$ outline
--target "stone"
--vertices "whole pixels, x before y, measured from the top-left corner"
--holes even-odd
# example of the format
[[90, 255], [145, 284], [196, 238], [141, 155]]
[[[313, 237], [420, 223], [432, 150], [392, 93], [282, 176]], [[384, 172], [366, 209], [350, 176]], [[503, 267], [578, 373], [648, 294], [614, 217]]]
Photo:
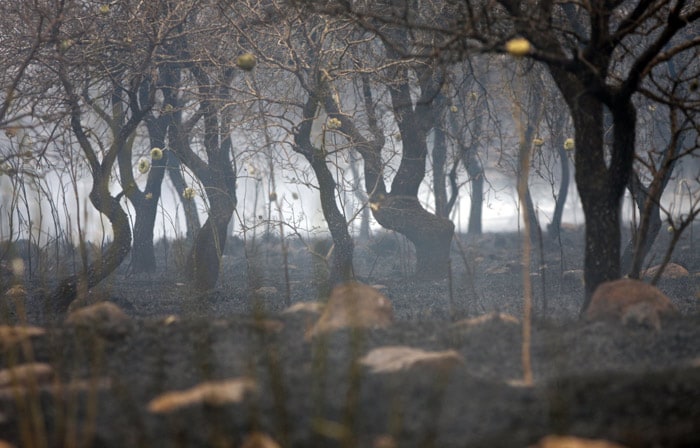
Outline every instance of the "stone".
[[297, 302], [288, 307], [282, 311], [282, 314], [293, 314], [306, 313], [311, 314], [320, 315], [323, 310], [324, 306], [321, 302], [313, 301], [309, 301], [307, 302]]
[[321, 315], [317, 321], [305, 334], [307, 340], [317, 336], [348, 328], [384, 328], [390, 326], [393, 321], [393, 308], [390, 300], [371, 286], [357, 282], [349, 282], [335, 287], [332, 291], [329, 299]]
[[464, 363], [464, 359], [459, 353], [454, 350], [436, 351], [428, 351], [407, 346], [387, 346], [377, 348], [372, 350], [365, 356], [359, 360], [360, 364], [369, 368], [372, 373], [390, 373], [404, 371], [409, 371], [418, 368], [426, 368], [430, 370], [443, 371], [449, 370], [456, 366]]
[[126, 333], [130, 320], [129, 316], [117, 305], [108, 301], [103, 301], [72, 311], [65, 319], [66, 324], [78, 327], [95, 329], [104, 336], [118, 336]]
[[602, 320], [617, 321], [626, 324], [632, 323], [649, 326], [657, 331], [661, 330], [661, 318], [677, 314], [677, 309], [668, 297], [656, 287], [639, 280], [631, 279], [620, 279], [601, 284], [595, 291], [588, 307], [584, 314], [585, 319], [589, 321], [598, 321]]
[[52, 367], [45, 363], [40, 363], [36, 362], [16, 365], [0, 370], [0, 389], [16, 386], [24, 386], [34, 384], [39, 384], [48, 382], [54, 377], [54, 371]]
[[[672, 279], [685, 278], [690, 276], [689, 271], [684, 267], [676, 263], [668, 263], [665, 267], [661, 275], [661, 278], [666, 279]], [[661, 269], [661, 265], [656, 265], [647, 269], [642, 272], [642, 277], [651, 279], [655, 276], [657, 272]]]
[[241, 448], [280, 448], [280, 446], [273, 438], [266, 434], [261, 432], [253, 432], [248, 434], [242, 443]]
[[548, 435], [543, 438], [535, 445], [531, 446], [531, 448], [625, 448], [624, 446], [616, 443], [601, 439], [589, 439], [572, 436]]
[[171, 391], [163, 393], [150, 401], [147, 407], [150, 412], [157, 414], [171, 413], [180, 409], [198, 405], [221, 406], [241, 402], [252, 392], [256, 390], [256, 384], [252, 379], [243, 377], [224, 380], [203, 382], [189, 389], [178, 391]]
[[37, 337], [45, 334], [45, 330], [41, 327], [29, 326], [14, 326], [0, 325], [0, 350], [4, 351], [18, 344], [31, 338]]
[[462, 319], [452, 324], [455, 329], [466, 329], [490, 323], [501, 323], [515, 325], [519, 325], [520, 323], [519, 319], [509, 314], [500, 312], [492, 312], [471, 318]]

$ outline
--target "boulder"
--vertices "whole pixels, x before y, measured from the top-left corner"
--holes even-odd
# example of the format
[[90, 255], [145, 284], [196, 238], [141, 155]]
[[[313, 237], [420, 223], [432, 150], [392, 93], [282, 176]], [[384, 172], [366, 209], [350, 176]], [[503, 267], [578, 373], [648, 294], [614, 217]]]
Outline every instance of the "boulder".
[[54, 370], [49, 364], [36, 362], [16, 365], [0, 370], [0, 390], [9, 387], [23, 386], [46, 383], [52, 380], [54, 376]]
[[617, 321], [626, 324], [632, 323], [649, 326], [657, 331], [661, 330], [661, 317], [677, 314], [677, 309], [668, 297], [656, 287], [639, 280], [631, 279], [620, 279], [601, 284], [595, 291], [584, 315], [585, 319], [591, 321], [598, 321], [602, 320]]
[[127, 331], [130, 320], [129, 316], [117, 305], [108, 301], [100, 302], [72, 311], [65, 319], [66, 324], [78, 327], [96, 330], [100, 334], [106, 337], [123, 335]]
[[347, 328], [383, 328], [389, 326], [393, 321], [393, 310], [391, 302], [382, 294], [371, 286], [357, 282], [349, 282], [335, 287], [332, 291], [329, 299], [321, 315], [314, 325], [306, 333], [307, 340], [320, 335]]
[[256, 431], [247, 435], [242, 444], [240, 448], [280, 448], [280, 445], [270, 436], [264, 433]]
[[160, 414], [165, 414], [174, 412], [184, 408], [203, 405], [220, 407], [230, 404], [243, 402], [249, 394], [253, 393], [257, 387], [256, 383], [252, 379], [243, 377], [229, 379], [203, 382], [189, 389], [166, 392], [152, 399], [147, 407], [151, 413]]
[[[661, 275], [661, 278], [666, 279], [672, 279], [685, 278], [690, 276], [689, 271], [684, 267], [676, 263], [668, 263], [665, 267]], [[656, 274], [661, 268], [661, 265], [656, 265], [647, 269], [642, 272], [642, 277], [647, 278], [653, 278]]]
[[407, 371], [413, 371], [418, 368], [439, 371], [448, 371], [457, 365], [464, 364], [464, 359], [459, 353], [454, 350], [436, 351], [428, 351], [417, 348], [405, 346], [387, 346], [374, 349], [358, 361], [363, 365], [369, 368], [372, 373], [389, 373]]
[[572, 436], [548, 435], [540, 440], [537, 444], [530, 448], [625, 448], [624, 446], [619, 444], [602, 439], [589, 439]]
[[16, 326], [0, 325], [0, 351], [3, 351], [32, 338], [44, 335], [45, 331], [43, 328], [34, 326]]

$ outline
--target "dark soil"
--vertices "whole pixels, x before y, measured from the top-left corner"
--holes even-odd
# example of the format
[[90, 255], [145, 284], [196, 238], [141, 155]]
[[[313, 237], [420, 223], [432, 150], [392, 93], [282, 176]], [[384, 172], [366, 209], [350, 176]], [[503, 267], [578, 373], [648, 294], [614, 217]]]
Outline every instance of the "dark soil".
[[[685, 238], [676, 250], [673, 260], [689, 269], [691, 277], [663, 280], [659, 286], [681, 311], [681, 316], [664, 322], [661, 332], [641, 326], [582, 322], [577, 318], [584, 289], [574, 273], [564, 273], [581, 267], [581, 234], [564, 233], [561, 242], [545, 242], [543, 254], [533, 250], [532, 277], [534, 297], [532, 356], [535, 384], [528, 388], [512, 383], [522, 377], [520, 326], [496, 321], [463, 331], [451, 326], [454, 320], [500, 310], [520, 318], [524, 299], [518, 235], [489, 235], [454, 246], [451, 282], [416, 283], [410, 279], [411, 253], [406, 243], [391, 234], [357, 248], [356, 272], [365, 283], [385, 285], [383, 291], [393, 302], [396, 323], [388, 329], [355, 332], [348, 330], [311, 342], [303, 340], [309, 316], [281, 314], [288, 302], [314, 300], [323, 293], [323, 267], [301, 247], [289, 248], [289, 298], [283, 260], [275, 243], [261, 243], [245, 251], [237, 244], [226, 258], [220, 289], [195, 295], [170, 272], [147, 277], [121, 272], [91, 293], [88, 301], [108, 299], [122, 307], [133, 319], [122, 327], [75, 328], [46, 318], [37, 293], [27, 303], [29, 323], [46, 325], [47, 335], [33, 339], [31, 354], [24, 348], [2, 351], [1, 368], [28, 358], [54, 365], [62, 385], [88, 381], [83, 391], [45, 387], [23, 396], [0, 392], [0, 439], [30, 447], [20, 428], [28, 428], [49, 446], [129, 447], [240, 446], [245, 434], [263, 430], [283, 446], [306, 447], [346, 446], [372, 447], [378, 436], [391, 435], [400, 447], [525, 447], [552, 433], [613, 440], [631, 447], [700, 447], [700, 266], [699, 243]], [[146, 409], [149, 401], [163, 392], [189, 388], [201, 382], [242, 376], [254, 378], [258, 389], [241, 404], [197, 405], [165, 415], [153, 414]], [[466, 361], [450, 371], [423, 370], [394, 374], [374, 374], [353, 362], [373, 348], [388, 345], [404, 345], [433, 350], [455, 349]], [[655, 251], [657, 260], [666, 244], [662, 240]], [[12, 312], [2, 319], [17, 321]]]

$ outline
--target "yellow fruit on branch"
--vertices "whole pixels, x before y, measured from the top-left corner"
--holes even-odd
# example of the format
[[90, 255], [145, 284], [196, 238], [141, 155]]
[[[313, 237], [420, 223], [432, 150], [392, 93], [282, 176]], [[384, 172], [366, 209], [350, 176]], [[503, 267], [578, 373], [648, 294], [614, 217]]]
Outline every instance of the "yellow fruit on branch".
[[506, 51], [512, 55], [520, 57], [528, 54], [531, 50], [531, 46], [530, 42], [526, 39], [522, 38], [514, 38], [505, 43], [505, 47]]
[[249, 53], [241, 54], [237, 59], [236, 63], [239, 68], [243, 70], [248, 71], [252, 70], [256, 65], [256, 58], [253, 54]]

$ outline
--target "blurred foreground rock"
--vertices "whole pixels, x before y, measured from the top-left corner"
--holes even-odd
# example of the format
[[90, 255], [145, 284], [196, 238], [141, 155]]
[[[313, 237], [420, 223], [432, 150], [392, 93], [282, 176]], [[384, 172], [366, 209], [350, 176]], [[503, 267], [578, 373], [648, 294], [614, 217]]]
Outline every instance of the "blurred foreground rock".
[[369, 368], [372, 373], [389, 373], [405, 371], [412, 371], [418, 368], [439, 371], [448, 371], [454, 367], [464, 363], [464, 359], [456, 350], [432, 351], [428, 351], [406, 346], [388, 346], [374, 349], [361, 359], [359, 363]]
[[622, 445], [601, 439], [587, 439], [571, 436], [548, 435], [542, 439], [535, 445], [531, 448], [626, 448]]
[[0, 325], [0, 351], [5, 351], [14, 346], [22, 342], [32, 338], [44, 335], [46, 332], [43, 328], [32, 326], [14, 326]]
[[176, 391], [167, 392], [158, 396], [149, 402], [148, 409], [151, 413], [159, 414], [170, 413], [186, 407], [202, 405], [215, 406], [223, 406], [229, 404], [242, 402], [248, 394], [256, 391], [256, 384], [252, 379], [246, 378], [236, 378], [227, 380], [203, 382], [189, 389]]
[[82, 328], [94, 330], [99, 334], [105, 337], [111, 337], [123, 335], [127, 331], [130, 320], [129, 316], [117, 305], [108, 301], [100, 302], [72, 311], [65, 319], [66, 324]]
[[357, 282], [350, 282], [335, 287], [332, 291], [328, 302], [325, 306], [323, 312], [318, 320], [306, 333], [307, 340], [323, 334], [346, 328], [386, 328], [393, 322], [393, 308], [390, 300], [371, 286]]

